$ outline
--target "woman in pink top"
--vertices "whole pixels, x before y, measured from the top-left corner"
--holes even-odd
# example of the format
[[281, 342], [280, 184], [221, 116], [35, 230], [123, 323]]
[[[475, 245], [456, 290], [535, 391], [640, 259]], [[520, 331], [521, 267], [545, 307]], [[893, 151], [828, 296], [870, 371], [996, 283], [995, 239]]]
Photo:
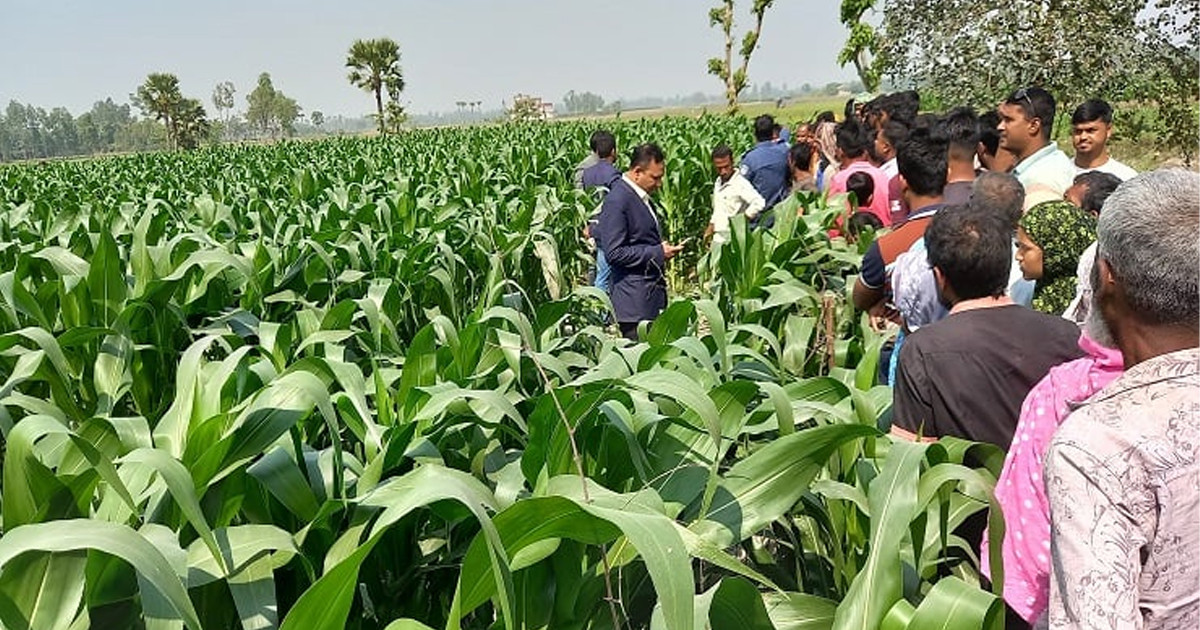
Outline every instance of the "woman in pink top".
[[[1087, 330], [1078, 343], [1088, 356], [1055, 367], [1031, 390], [1024, 402], [1014, 436], [995, 490], [995, 496], [1002, 510], [1006, 526], [1002, 547], [1004, 574], [1004, 599], [1013, 610], [1030, 623], [1034, 623], [1047, 609], [1050, 591], [1050, 532], [1049, 509], [1042, 476], [1045, 455], [1055, 431], [1077, 404], [1083, 402], [1123, 373], [1123, 359], [1119, 350], [1102, 345], [1090, 335], [1108, 341], [1107, 331], [1100, 330], [1102, 323], [1089, 321]], [[981, 557], [982, 572], [990, 577], [987, 538], [985, 533]]]
[[[849, 176], [861, 171], [871, 177], [874, 183], [874, 194], [870, 204], [862, 204], [862, 210], [870, 212], [876, 216], [885, 227], [891, 226], [891, 213], [888, 192], [888, 177], [884, 172], [869, 162], [869, 147], [874, 141], [873, 132], [855, 119], [850, 119], [837, 126], [835, 134], [840, 163], [840, 169], [833, 177], [829, 187], [829, 196], [847, 192]], [[843, 218], [839, 218], [837, 224], [840, 229]]]

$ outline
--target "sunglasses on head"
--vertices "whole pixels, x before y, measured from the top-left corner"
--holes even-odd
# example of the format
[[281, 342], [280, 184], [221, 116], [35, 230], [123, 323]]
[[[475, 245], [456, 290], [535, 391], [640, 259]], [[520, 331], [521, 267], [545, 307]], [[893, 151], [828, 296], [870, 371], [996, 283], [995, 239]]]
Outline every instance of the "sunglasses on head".
[[1028, 88], [1022, 88], [1014, 92], [1010, 100], [1018, 102], [1024, 101], [1028, 104], [1030, 112], [1035, 109], [1034, 104], [1028, 92]]

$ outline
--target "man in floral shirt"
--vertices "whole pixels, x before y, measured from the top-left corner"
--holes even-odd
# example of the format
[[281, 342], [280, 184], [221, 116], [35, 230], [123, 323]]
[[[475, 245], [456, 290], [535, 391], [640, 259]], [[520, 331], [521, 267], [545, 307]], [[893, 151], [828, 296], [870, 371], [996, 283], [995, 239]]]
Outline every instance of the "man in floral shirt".
[[1051, 574], [1048, 619], [1050, 628], [1194, 630], [1200, 626], [1200, 326], [1200, 174], [1174, 169], [1151, 172], [1128, 181], [1109, 197], [1099, 221], [1093, 304], [1108, 326], [1124, 358], [1125, 372], [1068, 417], [1052, 441], [1046, 457], [1045, 482], [1051, 517]]

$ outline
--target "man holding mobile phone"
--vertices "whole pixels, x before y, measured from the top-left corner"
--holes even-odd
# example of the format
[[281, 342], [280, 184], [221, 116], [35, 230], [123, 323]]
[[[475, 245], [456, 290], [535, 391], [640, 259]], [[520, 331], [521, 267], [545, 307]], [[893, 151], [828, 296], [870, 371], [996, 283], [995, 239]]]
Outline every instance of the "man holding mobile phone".
[[643, 321], [653, 321], [666, 306], [667, 300], [665, 264], [683, 249], [682, 244], [674, 245], [662, 239], [658, 217], [653, 208], [650, 195], [661, 187], [665, 171], [665, 155], [655, 143], [635, 146], [631, 154], [629, 171], [613, 181], [610, 191], [603, 201], [598, 228], [604, 253], [611, 267], [612, 277], [609, 293], [618, 324], [623, 336], [636, 342], [638, 325]]

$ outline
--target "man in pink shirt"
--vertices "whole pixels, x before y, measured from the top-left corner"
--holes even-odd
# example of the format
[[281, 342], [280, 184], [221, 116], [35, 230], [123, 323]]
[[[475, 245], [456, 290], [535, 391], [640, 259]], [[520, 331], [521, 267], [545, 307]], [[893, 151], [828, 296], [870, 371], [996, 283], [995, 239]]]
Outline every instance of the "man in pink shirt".
[[891, 226], [890, 198], [888, 192], [889, 178], [881, 169], [874, 166], [868, 160], [868, 149], [875, 142], [870, 130], [856, 119], [849, 119], [837, 126], [835, 133], [838, 157], [841, 168], [833, 177], [828, 191], [832, 195], [839, 194], [847, 192], [847, 181], [851, 175], [857, 172], [864, 172], [870, 175], [875, 185], [875, 193], [869, 205], [859, 208], [877, 216], [885, 227]]
[[[1075, 407], [1109, 384], [1123, 373], [1123, 358], [1097, 309], [1092, 308], [1079, 343], [1086, 356], [1053, 368], [1030, 392], [1024, 402], [1014, 436], [994, 492], [1005, 519], [1002, 553], [1004, 573], [1004, 599], [1010, 610], [1033, 625], [1047, 609], [1050, 595], [1051, 557], [1050, 509], [1043, 480], [1044, 459], [1055, 432]], [[981, 555], [982, 572], [991, 577], [986, 533]]]

